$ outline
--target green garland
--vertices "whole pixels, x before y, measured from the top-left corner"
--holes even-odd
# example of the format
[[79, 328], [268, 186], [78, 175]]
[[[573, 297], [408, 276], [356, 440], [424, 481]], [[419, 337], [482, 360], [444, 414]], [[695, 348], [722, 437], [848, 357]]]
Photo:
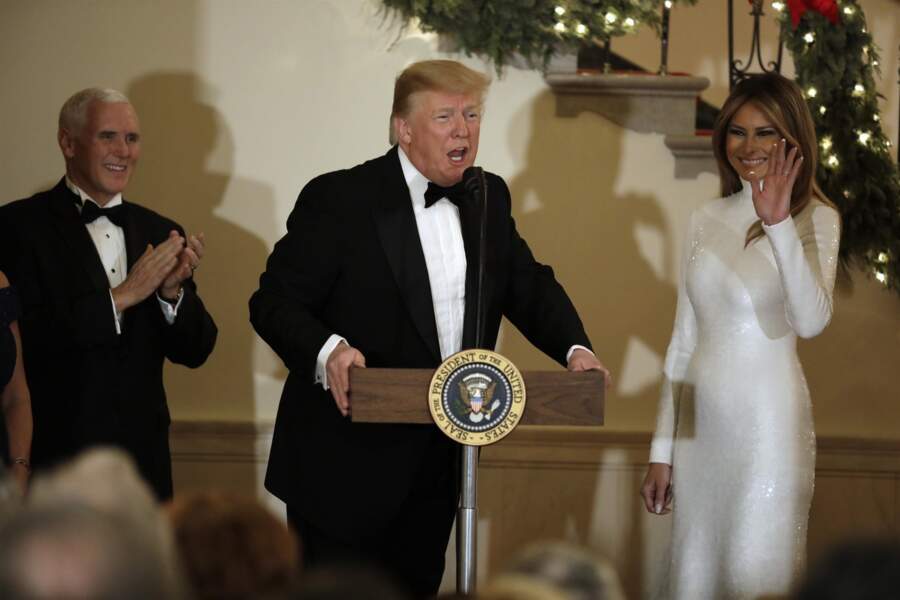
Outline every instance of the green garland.
[[[633, 32], [643, 24], [658, 30], [660, 22], [660, 0], [383, 0], [385, 6], [400, 13], [406, 19], [417, 19], [422, 30], [452, 36], [467, 55], [484, 55], [493, 61], [498, 71], [516, 54], [522, 56], [534, 67], [542, 67], [561, 47], [576, 50], [581, 47]], [[692, 3], [697, 0], [685, 0]]]
[[[882, 131], [878, 108], [875, 75], [880, 74], [877, 49], [866, 27], [865, 15], [855, 0], [844, 0], [838, 4], [839, 23], [833, 24], [817, 12], [807, 10], [794, 30], [788, 10], [782, 10], [779, 17], [785, 41], [793, 56], [797, 81], [805, 93], [816, 124], [821, 153], [816, 177], [824, 192], [840, 207], [843, 223], [840, 257], [859, 266], [892, 291], [900, 293], [900, 173], [889, 152], [890, 142]], [[776, 10], [784, 6], [775, 2]]]

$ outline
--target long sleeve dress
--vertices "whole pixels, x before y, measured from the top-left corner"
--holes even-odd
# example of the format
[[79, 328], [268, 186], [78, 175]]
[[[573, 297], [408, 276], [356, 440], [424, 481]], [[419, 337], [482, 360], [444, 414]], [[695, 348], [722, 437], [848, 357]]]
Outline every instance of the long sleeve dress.
[[674, 329], [664, 364], [664, 379], [650, 461], [671, 464], [674, 500], [671, 559], [662, 597], [687, 600], [755, 598], [765, 594], [786, 594], [804, 561], [808, 513], [813, 492], [815, 445], [810, 396], [796, 349], [797, 337], [811, 337], [820, 333], [830, 320], [841, 223], [835, 210], [814, 199], [798, 216], [764, 228], [765, 235], [744, 248], [747, 229], [757, 220], [748, 183], [742, 191], [699, 208], [692, 215], [683, 258]]

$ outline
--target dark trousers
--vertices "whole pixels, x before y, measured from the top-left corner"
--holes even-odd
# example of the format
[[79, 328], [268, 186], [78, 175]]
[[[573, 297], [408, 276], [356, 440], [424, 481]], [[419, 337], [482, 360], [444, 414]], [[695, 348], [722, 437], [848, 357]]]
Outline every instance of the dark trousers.
[[368, 538], [351, 540], [339, 539], [328, 533], [326, 524], [313, 523], [306, 519], [291, 505], [286, 506], [288, 521], [300, 538], [304, 569], [354, 565], [363, 565], [380, 570], [415, 598], [428, 598], [436, 595], [444, 572], [446, 550], [457, 505], [457, 471], [453, 463], [438, 472], [424, 473], [393, 519]]

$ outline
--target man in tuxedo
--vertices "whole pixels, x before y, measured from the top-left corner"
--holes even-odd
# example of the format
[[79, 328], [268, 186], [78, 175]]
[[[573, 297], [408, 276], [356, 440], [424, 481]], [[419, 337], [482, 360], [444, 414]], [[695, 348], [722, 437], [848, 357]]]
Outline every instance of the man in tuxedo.
[[163, 383], [164, 359], [194, 368], [202, 365], [213, 349], [218, 330], [199, 297], [192, 276], [204, 254], [203, 234], [188, 237], [177, 223], [121, 198], [140, 156], [141, 140], [137, 115], [126, 97], [117, 91], [91, 88], [76, 93], [61, 107], [58, 139], [67, 172], [54, 188], [0, 208], [0, 266], [19, 291], [22, 307], [20, 326], [27, 380], [31, 391], [34, 422], [32, 464], [37, 468], [51, 465], [91, 445], [108, 444], [124, 448], [135, 460], [139, 470], [161, 500], [172, 496], [171, 464], [168, 443], [169, 415]]
[[391, 121], [393, 146], [386, 154], [350, 169], [318, 176], [304, 187], [287, 222], [287, 234], [276, 244], [250, 303], [251, 323], [290, 369], [278, 411], [266, 481], [267, 489], [287, 503], [288, 518], [301, 537], [306, 565], [352, 560], [374, 562], [405, 583], [417, 597], [435, 594], [443, 574], [445, 552], [457, 502], [457, 446], [433, 425], [391, 425], [351, 423], [350, 367], [435, 368], [448, 356], [466, 347], [494, 347], [502, 315], [507, 317], [540, 349], [571, 370], [604, 369], [594, 355], [577, 313], [549, 267], [539, 264], [514, 226], [508, 189], [500, 177], [487, 173], [487, 240], [484, 283], [485, 329], [483, 340], [475, 341], [475, 321], [479, 212], [460, 188], [463, 172], [476, 161], [483, 102], [490, 81], [482, 74], [453, 61], [426, 61], [410, 65], [396, 80]]

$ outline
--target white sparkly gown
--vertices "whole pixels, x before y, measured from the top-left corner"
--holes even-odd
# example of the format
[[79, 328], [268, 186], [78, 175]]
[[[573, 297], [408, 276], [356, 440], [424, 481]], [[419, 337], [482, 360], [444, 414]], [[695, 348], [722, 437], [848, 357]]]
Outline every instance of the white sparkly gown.
[[650, 461], [673, 464], [673, 531], [671, 559], [661, 598], [691, 600], [747, 598], [787, 593], [804, 562], [808, 514], [813, 490], [815, 446], [810, 397], [796, 350], [797, 337], [813, 337], [829, 323], [840, 231], [838, 213], [815, 199], [796, 217], [764, 229], [766, 235], [744, 248], [747, 229], [757, 220], [748, 183], [740, 193], [708, 203], [693, 213], [685, 246], [675, 325], [665, 362], [665, 378]]

